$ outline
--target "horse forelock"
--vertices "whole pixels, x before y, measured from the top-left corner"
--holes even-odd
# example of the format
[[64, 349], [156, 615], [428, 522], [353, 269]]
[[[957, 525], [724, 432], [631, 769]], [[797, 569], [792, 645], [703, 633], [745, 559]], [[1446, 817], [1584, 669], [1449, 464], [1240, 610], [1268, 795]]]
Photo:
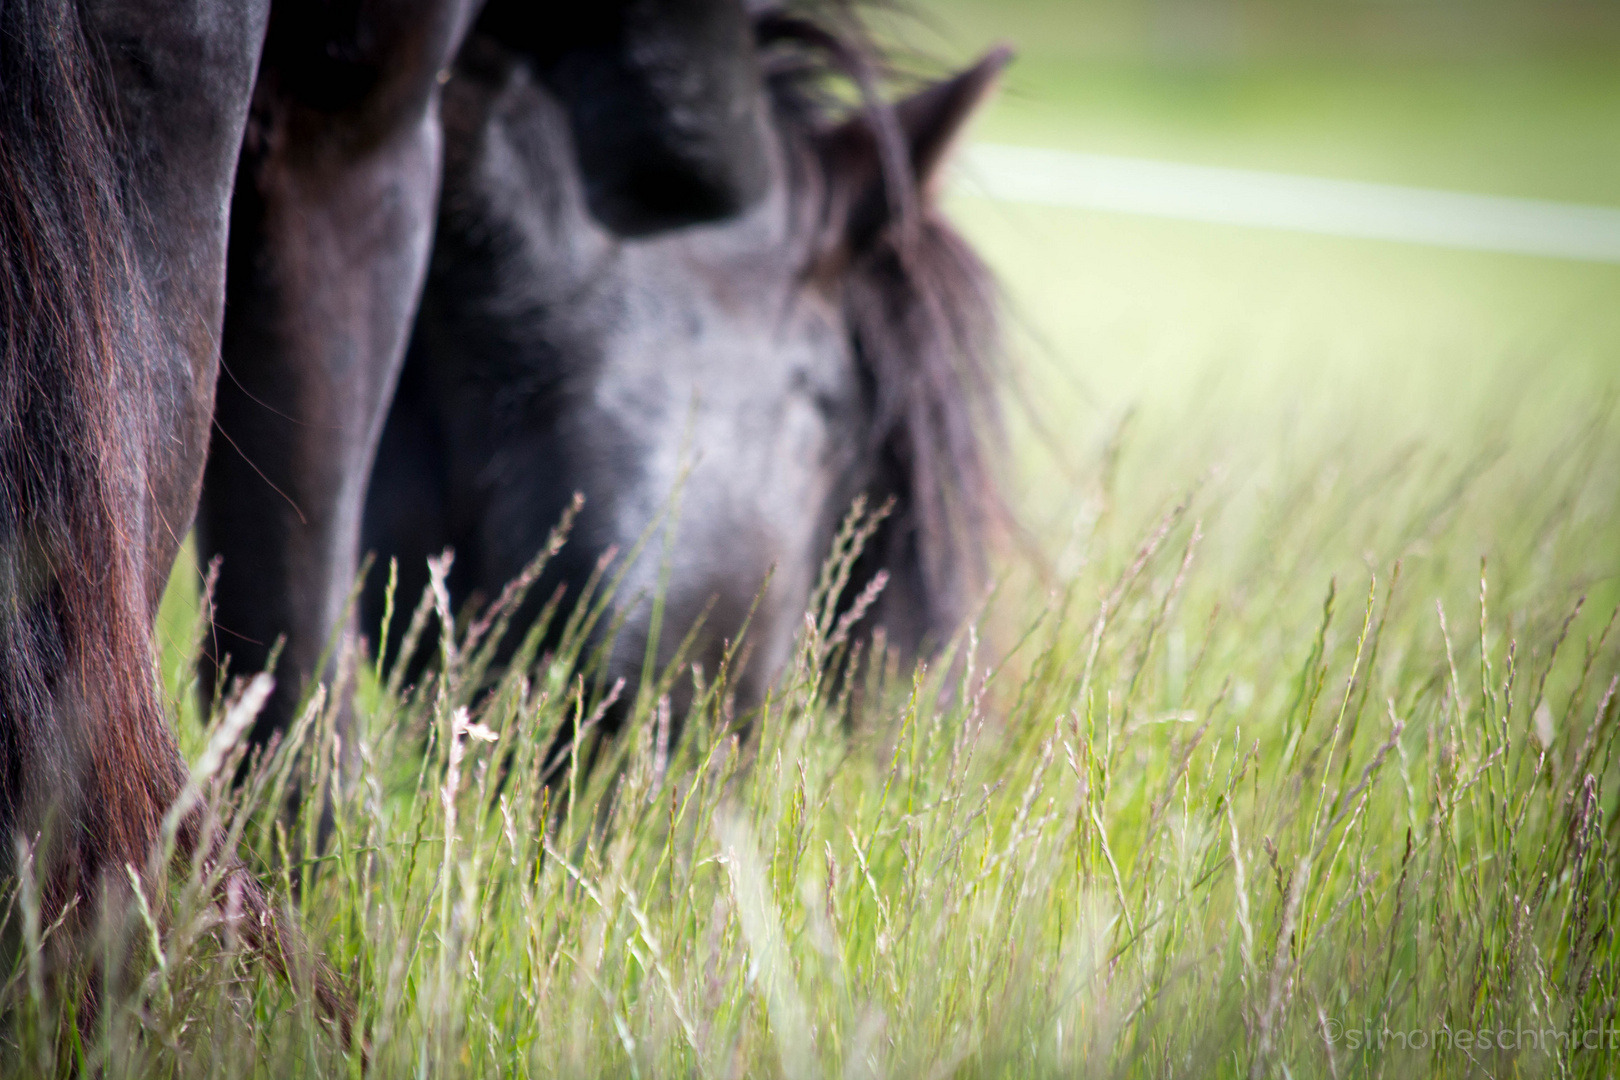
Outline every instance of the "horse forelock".
[[[833, 251], [832, 269], [815, 274], [837, 289], [858, 363], [871, 391], [872, 423], [868, 462], [876, 467], [875, 494], [896, 501], [873, 557], [893, 571], [914, 573], [920, 579], [926, 631], [946, 632], [963, 616], [987, 570], [986, 548], [991, 524], [1006, 517], [995, 480], [1003, 433], [996, 392], [1000, 346], [999, 294], [984, 262], [919, 187], [892, 103], [880, 93], [880, 81], [893, 67], [889, 53], [867, 32], [851, 0], [811, 0], [805, 3], [755, 5], [755, 22], [774, 111], [792, 149], [794, 194], [807, 211], [796, 218], [816, 234], [808, 246], [818, 259]], [[871, 238], [851, 247], [841, 234], [854, 180], [809, 149], [812, 140], [852, 115], [863, 115], [877, 145], [888, 218]], [[853, 84], [860, 103], [852, 109], [836, 88]]]

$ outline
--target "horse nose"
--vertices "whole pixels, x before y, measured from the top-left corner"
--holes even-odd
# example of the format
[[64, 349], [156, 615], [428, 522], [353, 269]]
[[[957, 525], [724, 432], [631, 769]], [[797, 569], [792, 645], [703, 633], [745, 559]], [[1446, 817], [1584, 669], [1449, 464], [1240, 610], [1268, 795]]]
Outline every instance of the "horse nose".
[[691, 492], [668, 557], [661, 560], [655, 539], [647, 553], [650, 574], [642, 578], [636, 609], [625, 627], [626, 641], [615, 650], [618, 672], [632, 682], [640, 677], [649, 646], [655, 643], [658, 668], [664, 672], [672, 664], [700, 664], [711, 680], [729, 655], [738, 681], [732, 687], [748, 705], [779, 668], [796, 625], [774, 533], [744, 515], [728, 516], [721, 508], [694, 506]]

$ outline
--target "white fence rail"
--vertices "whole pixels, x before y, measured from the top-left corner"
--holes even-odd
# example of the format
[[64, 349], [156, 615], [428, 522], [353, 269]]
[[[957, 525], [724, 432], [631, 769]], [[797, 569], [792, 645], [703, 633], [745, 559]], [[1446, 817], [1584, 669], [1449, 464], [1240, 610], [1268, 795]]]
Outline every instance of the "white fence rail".
[[1182, 220], [1607, 263], [1620, 263], [1620, 209], [1157, 161], [981, 142], [969, 146], [958, 161], [957, 176], [962, 192], [1012, 202], [1142, 215]]

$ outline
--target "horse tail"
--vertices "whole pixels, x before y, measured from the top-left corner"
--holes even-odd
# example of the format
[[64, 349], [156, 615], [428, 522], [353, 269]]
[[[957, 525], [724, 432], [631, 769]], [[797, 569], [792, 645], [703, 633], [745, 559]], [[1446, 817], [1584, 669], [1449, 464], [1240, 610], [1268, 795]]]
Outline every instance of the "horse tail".
[[0, 827], [7, 852], [18, 835], [37, 850], [47, 907], [58, 909], [129, 865], [141, 869], [185, 771], [160, 705], [151, 640], [146, 558], [141, 376], [148, 359], [141, 295], [97, 71], [72, 0], [6, 0], [0, 7]]
[[[165, 346], [141, 286], [99, 69], [73, 0], [0, 0], [0, 866], [19, 840], [31, 850], [47, 922], [75, 907], [69, 925], [83, 928], [103, 887], [117, 893], [151, 865], [167, 811], [182, 789], [187, 772], [161, 704], [152, 629], [162, 568], [150, 565], [147, 542], [149, 499], [144, 472], [155, 410], [147, 374]], [[309, 954], [296, 927], [280, 917], [259, 885], [214, 836], [201, 836], [201, 815], [196, 810], [180, 823], [174, 851], [221, 870], [221, 904], [241, 912], [243, 936], [284, 976], [302, 956], [320, 1009], [350, 1035], [353, 1003], [329, 967]]]

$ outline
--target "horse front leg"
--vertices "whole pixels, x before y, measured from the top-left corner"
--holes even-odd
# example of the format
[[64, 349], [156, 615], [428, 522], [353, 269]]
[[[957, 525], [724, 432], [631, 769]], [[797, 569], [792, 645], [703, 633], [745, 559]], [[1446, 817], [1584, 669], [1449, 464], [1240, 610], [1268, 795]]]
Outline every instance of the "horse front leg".
[[259, 670], [277, 639], [285, 637], [275, 693], [251, 733], [259, 744], [286, 726], [341, 619], [357, 568], [361, 510], [377, 442], [402, 359], [429, 255], [441, 170], [440, 79], [466, 29], [473, 0], [369, 0], [339, 7], [306, 0], [276, 0], [272, 13], [232, 204], [222, 371], [199, 525], [203, 557], [223, 556], [215, 605], [214, 663], [204, 679], [211, 684], [225, 655], [235, 673]]

